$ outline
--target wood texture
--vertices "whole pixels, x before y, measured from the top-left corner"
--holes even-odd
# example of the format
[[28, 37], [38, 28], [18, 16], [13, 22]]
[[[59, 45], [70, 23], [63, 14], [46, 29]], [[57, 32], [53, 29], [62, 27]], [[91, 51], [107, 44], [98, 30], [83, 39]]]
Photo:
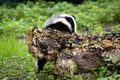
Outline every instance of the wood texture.
[[28, 31], [28, 49], [31, 54], [36, 58], [40, 59], [44, 59], [55, 62], [55, 74], [62, 74], [70, 72], [68, 73], [74, 74], [88, 72], [93, 68], [95, 68], [108, 62], [115, 63], [119, 62], [120, 58], [120, 33], [102, 34], [93, 35], [83, 34], [72, 33], [61, 31], [49, 29], [46, 29], [40, 30], [36, 27], [32, 28]]

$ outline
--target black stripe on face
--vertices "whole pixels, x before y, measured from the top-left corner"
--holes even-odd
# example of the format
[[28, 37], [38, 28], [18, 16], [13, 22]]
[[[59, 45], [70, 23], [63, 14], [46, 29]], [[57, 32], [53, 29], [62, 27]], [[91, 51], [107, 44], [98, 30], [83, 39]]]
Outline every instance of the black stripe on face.
[[60, 22], [57, 22], [59, 23], [49, 25], [48, 27], [47, 25], [47, 28], [56, 29], [57, 30], [64, 31], [71, 32], [68, 27], [64, 24]]
[[74, 30], [75, 26], [73, 19], [69, 17], [65, 17], [66, 20], [71, 24], [72, 28], [72, 32], [75, 32], [75, 28]]

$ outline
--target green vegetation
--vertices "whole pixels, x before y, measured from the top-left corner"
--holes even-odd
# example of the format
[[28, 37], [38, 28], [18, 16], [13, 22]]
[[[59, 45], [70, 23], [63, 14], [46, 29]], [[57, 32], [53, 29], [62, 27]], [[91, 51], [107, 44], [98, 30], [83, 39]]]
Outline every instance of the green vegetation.
[[36, 70], [35, 64], [36, 60], [27, 50], [27, 37], [26, 39], [27, 34], [27, 30], [32, 26], [37, 26], [41, 28], [45, 23], [45, 22], [48, 18], [54, 14], [61, 13], [74, 14], [77, 18], [77, 31], [79, 32], [92, 33], [96, 34], [97, 33], [107, 33], [107, 31], [114, 32], [120, 32], [120, 5], [120, 0], [108, 0], [88, 1], [84, 1], [84, 3], [77, 5], [65, 2], [53, 3], [55, 2], [46, 2], [42, 0], [37, 0], [39, 1], [33, 2], [28, 1], [27, 3], [16, 3], [16, 6], [9, 6], [5, 4], [0, 6], [0, 79], [7, 80], [11, 79], [15, 80], [22, 79], [32, 79], [34, 80], [38, 79], [46, 80], [44, 79], [50, 80], [54, 80], [55, 78], [58, 80], [80, 80], [87, 79], [91, 78], [101, 80], [108, 80], [119, 79], [120, 75], [115, 72], [108, 71], [105, 66], [100, 67], [99, 72], [94, 71], [91, 73], [86, 74], [84, 77], [75, 75], [76, 76], [72, 76], [68, 74], [66, 74], [63, 76], [56, 76], [56, 78], [53, 74], [53, 70], [54, 68], [53, 63], [49, 62], [46, 64], [44, 70], [39, 74], [35, 74]]

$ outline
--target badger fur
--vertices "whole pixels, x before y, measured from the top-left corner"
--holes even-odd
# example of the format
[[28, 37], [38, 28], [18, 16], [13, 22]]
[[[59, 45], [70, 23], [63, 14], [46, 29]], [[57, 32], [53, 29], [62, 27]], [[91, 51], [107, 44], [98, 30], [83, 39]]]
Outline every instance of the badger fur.
[[48, 19], [46, 23], [43, 27], [44, 28], [48, 28], [57, 29], [58, 30], [71, 32], [76, 33], [76, 20], [75, 16], [66, 14], [57, 14], [55, 15], [54, 15], [50, 18]]

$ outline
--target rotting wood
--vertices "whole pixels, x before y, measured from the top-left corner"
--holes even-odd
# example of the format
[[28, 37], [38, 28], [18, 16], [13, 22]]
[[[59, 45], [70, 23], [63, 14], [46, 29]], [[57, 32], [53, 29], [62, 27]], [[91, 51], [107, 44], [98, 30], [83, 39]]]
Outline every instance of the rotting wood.
[[[109, 58], [111, 63], [117, 63], [120, 59], [120, 33], [102, 34], [95, 35], [81, 34], [72, 33], [59, 31], [54, 29], [55, 30], [50, 29], [46, 29], [40, 30], [36, 27], [29, 29], [28, 34], [28, 49], [31, 54], [36, 58], [41, 59], [41, 60], [44, 59], [55, 62], [55, 74], [62, 74], [70, 72], [68, 73], [74, 74], [88, 72], [93, 68], [97, 68], [95, 67], [102, 65], [100, 64], [105, 64], [108, 63], [104, 61], [104, 59]], [[113, 57], [116, 57], [116, 59], [110, 59]]]

